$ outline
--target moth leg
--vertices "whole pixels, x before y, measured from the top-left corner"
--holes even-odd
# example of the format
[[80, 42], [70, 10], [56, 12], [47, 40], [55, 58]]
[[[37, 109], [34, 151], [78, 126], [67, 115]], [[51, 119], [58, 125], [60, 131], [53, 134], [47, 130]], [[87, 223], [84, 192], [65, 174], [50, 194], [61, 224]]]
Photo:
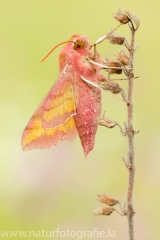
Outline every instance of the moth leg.
[[111, 75], [109, 71], [108, 74], [108, 79], [107, 77], [108, 82], [111, 82], [111, 76], [110, 78]]
[[[119, 99], [114, 96], [116, 94], [114, 93], [118, 93], [122, 90], [121, 89], [118, 84], [111, 82], [112, 84], [113, 85], [109, 84], [108, 84], [107, 80], [104, 84], [98, 85], [98, 84], [91, 81], [87, 79], [81, 75], [80, 78], [85, 82], [88, 84], [89, 84], [99, 89], [104, 91], [109, 95], [114, 98], [120, 101], [125, 101], [120, 99]], [[114, 94], [112, 94], [105, 90], [108, 90], [113, 93]]]
[[92, 59], [90, 55], [86, 55], [86, 57], [85, 57], [87, 61], [89, 66], [95, 71], [96, 71], [96, 69], [90, 61], [91, 59], [92, 61], [93, 57]]
[[96, 48], [96, 44], [94, 44], [94, 55], [93, 60], [95, 61], [97, 58], [98, 53]]
[[66, 74], [68, 69], [70, 65], [71, 64], [66, 64], [63, 70], [63, 75], [65, 75]]

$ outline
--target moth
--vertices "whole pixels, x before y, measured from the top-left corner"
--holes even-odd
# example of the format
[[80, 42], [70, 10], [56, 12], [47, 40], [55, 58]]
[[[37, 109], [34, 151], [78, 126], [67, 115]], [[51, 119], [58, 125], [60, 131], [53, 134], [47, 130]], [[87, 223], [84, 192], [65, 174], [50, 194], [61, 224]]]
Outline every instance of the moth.
[[[60, 75], [38, 108], [35, 112], [24, 130], [22, 137], [22, 146], [23, 150], [26, 150], [38, 148], [49, 148], [56, 145], [60, 140], [69, 140], [71, 141], [75, 139], [77, 133], [78, 133], [83, 149], [85, 157], [94, 148], [95, 138], [98, 126], [98, 119], [101, 114], [101, 90], [94, 86], [101, 84], [99, 83], [105, 80], [105, 77], [100, 73], [101, 67], [91, 64], [89, 60], [95, 60], [93, 52], [91, 50], [91, 45], [87, 36], [82, 36], [78, 34], [72, 36], [69, 41], [63, 42], [65, 45], [60, 52], [59, 57], [59, 67]], [[100, 55], [96, 52], [96, 62], [101, 64], [102, 62]], [[42, 61], [54, 50], [52, 49]], [[84, 79], [87, 79], [92, 85], [87, 83]], [[63, 43], [59, 43], [54, 49], [58, 46]]]

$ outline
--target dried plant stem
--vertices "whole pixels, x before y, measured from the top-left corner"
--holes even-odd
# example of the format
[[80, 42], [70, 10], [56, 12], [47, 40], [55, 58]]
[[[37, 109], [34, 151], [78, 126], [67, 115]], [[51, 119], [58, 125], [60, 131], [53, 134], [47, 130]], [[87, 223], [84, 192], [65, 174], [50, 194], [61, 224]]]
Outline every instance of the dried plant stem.
[[[99, 43], [106, 39], [108, 39], [112, 44], [116, 44], [120, 45], [124, 44], [129, 52], [129, 56], [125, 54], [124, 50], [121, 50], [119, 54], [116, 56], [116, 61], [112, 61], [108, 59], [102, 64], [98, 65], [107, 70], [109, 74], [122, 74], [122, 69], [120, 72], [117, 65], [117, 61], [120, 62], [124, 73], [127, 77], [128, 83], [128, 94], [127, 98], [124, 91], [117, 83], [113, 83], [109, 76], [108, 80], [100, 86], [104, 90], [108, 90], [115, 94], [120, 92], [123, 98], [127, 105], [127, 116], [128, 114], [127, 125], [125, 122], [125, 132], [122, 128], [117, 122], [103, 116], [99, 120], [99, 125], [107, 127], [112, 128], [118, 125], [120, 128], [122, 135], [128, 137], [128, 151], [127, 160], [122, 158], [128, 171], [128, 175], [129, 181], [128, 179], [127, 202], [122, 209], [120, 202], [111, 197], [107, 194], [97, 195], [100, 197], [100, 201], [110, 206], [114, 206], [115, 204], [119, 202], [122, 213], [123, 216], [127, 216], [128, 220], [129, 234], [129, 240], [134, 240], [134, 230], [133, 217], [135, 213], [133, 208], [132, 199], [134, 183], [134, 176], [135, 172], [134, 161], [134, 135], [140, 131], [134, 131], [133, 124], [133, 98], [132, 100], [133, 92], [133, 85], [134, 79], [139, 77], [134, 77], [134, 67], [133, 65], [134, 53], [136, 49], [134, 46], [135, 38], [135, 33], [137, 29], [138, 29], [140, 25], [140, 21], [137, 16], [128, 11], [122, 12], [121, 8], [119, 8], [118, 12], [113, 14], [114, 18], [122, 24], [128, 24], [131, 34], [131, 42], [129, 46], [128, 41], [123, 37], [115, 34], [110, 35], [106, 35], [100, 38], [95, 42], [94, 46]], [[101, 215], [110, 215], [113, 211], [114, 208], [108, 212], [108, 208], [102, 212], [101, 211]], [[115, 80], [126, 80], [126, 77], [121, 79], [113, 79]], [[112, 69], [108, 69], [108, 66], [113, 67]], [[107, 67], [106, 69], [105, 64]], [[97, 63], [94, 64], [97, 65]]]
[[[129, 147], [128, 155], [128, 159], [127, 163], [129, 174], [129, 179], [127, 197], [127, 213], [129, 228], [129, 240], [134, 240], [134, 233], [133, 220], [134, 212], [133, 208], [132, 199], [134, 183], [134, 175], [135, 171], [134, 162], [134, 132], [135, 134], [133, 127], [133, 102], [132, 98], [133, 90], [133, 84], [134, 74], [132, 69], [129, 71], [128, 92], [128, 99], [129, 103], [127, 104], [128, 118], [128, 126], [127, 130], [128, 142], [128, 149]], [[134, 35], [135, 31], [133, 26], [130, 26], [131, 34], [131, 45], [129, 50], [130, 56], [130, 68], [134, 68], [133, 67], [134, 47]]]
[[[109, 79], [112, 81], [117, 81], [128, 80], [128, 78], [123, 78], [119, 79]], [[136, 77], [133, 78], [135, 79], [140, 78], [138, 77], [140, 76], [136, 76]]]

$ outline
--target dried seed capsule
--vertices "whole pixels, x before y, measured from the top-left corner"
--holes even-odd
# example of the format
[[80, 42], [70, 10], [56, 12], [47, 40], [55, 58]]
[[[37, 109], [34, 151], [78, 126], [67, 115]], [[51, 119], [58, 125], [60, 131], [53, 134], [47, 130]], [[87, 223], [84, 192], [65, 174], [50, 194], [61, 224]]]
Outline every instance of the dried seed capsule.
[[101, 207], [96, 208], [94, 211], [94, 215], [110, 215], [114, 210], [114, 208], [109, 208], [101, 206]]
[[124, 65], [128, 66], [130, 62], [130, 59], [126, 54], [123, 49], [119, 52], [120, 53], [116, 55], [116, 59]]
[[98, 196], [98, 200], [103, 203], [108, 204], [106, 205], [112, 206], [116, 205], [119, 201], [115, 199], [110, 197], [108, 194], [104, 193], [99, 195]]
[[108, 90], [112, 92], [114, 94], [116, 94], [120, 92], [121, 90], [121, 86], [120, 88], [119, 84], [109, 81], [107, 82], [103, 82], [105, 83], [101, 84], [101, 86], [104, 90]]
[[[109, 118], [104, 117], [100, 117], [98, 121], [98, 122], [100, 126], [104, 126], [108, 128], [112, 128], [116, 126], [117, 124], [118, 123], [114, 121], [109, 119]], [[103, 202], [103, 200], [101, 201], [99, 198], [98, 200], [102, 202]], [[98, 196], [100, 196], [99, 194]]]
[[113, 32], [110, 32], [112, 33], [108, 35], [107, 38], [111, 44], [114, 44], [123, 45], [124, 41], [125, 41], [125, 37], [123, 37], [119, 35], [117, 35]]
[[125, 11], [128, 15], [131, 20], [133, 20], [136, 26], [135, 30], [137, 30], [138, 29], [140, 25], [140, 21], [137, 16], [128, 11]]
[[104, 62], [104, 66], [105, 64], [106, 66], [111, 68], [107, 69], [105, 70], [111, 74], [121, 74], [122, 72], [121, 66], [120, 62], [116, 61], [111, 61], [106, 58], [106, 62]]
[[126, 14], [122, 12], [121, 8], [119, 8], [118, 12], [113, 14], [114, 18], [120, 22], [120, 23], [125, 24], [129, 22], [130, 20], [130, 19]]

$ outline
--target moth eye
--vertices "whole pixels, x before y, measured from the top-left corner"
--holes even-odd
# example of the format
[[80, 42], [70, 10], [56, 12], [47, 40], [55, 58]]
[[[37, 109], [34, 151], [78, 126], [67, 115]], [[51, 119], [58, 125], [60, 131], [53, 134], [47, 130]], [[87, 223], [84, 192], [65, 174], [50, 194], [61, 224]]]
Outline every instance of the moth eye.
[[77, 40], [74, 45], [74, 48], [75, 50], [80, 49], [84, 49], [85, 47], [85, 43], [79, 40]]
[[74, 48], [75, 50], [79, 49], [83, 48], [82, 47], [80, 43], [75, 43]]
[[79, 44], [77, 44], [77, 48], [81, 48], [81, 45]]

